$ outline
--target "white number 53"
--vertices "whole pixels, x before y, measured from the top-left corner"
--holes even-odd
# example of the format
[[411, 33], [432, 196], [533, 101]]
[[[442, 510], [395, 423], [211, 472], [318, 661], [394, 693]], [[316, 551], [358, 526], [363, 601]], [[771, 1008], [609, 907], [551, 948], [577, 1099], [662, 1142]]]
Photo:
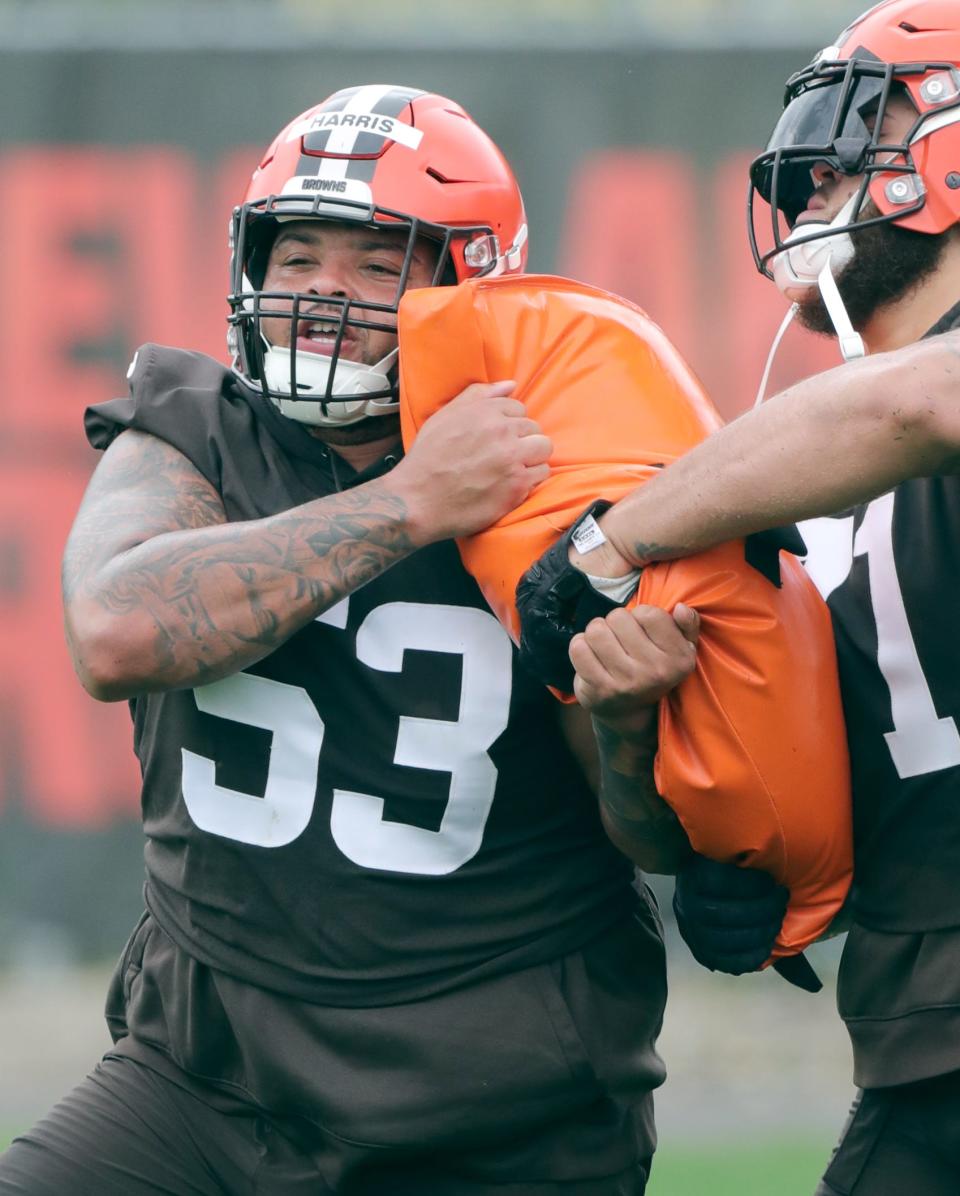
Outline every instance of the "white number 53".
[[[407, 649], [452, 653], [463, 657], [460, 714], [455, 722], [400, 715], [394, 764], [450, 773], [449, 795], [438, 831], [386, 820], [381, 796], [334, 789], [330, 830], [339, 849], [356, 864], [373, 869], [442, 876], [462, 866], [479, 851], [497, 783], [497, 770], [487, 751], [507, 725], [512, 679], [512, 651], [509, 638], [489, 611], [459, 606], [393, 603], [372, 609], [357, 631], [357, 659], [375, 670], [400, 672]], [[244, 672], [193, 691], [198, 710], [273, 733], [264, 796], [254, 796], [218, 785], [214, 760], [182, 748], [182, 793], [191, 819], [202, 830], [243, 843], [276, 848], [292, 842], [306, 829], [314, 810], [324, 722], [305, 689]]]

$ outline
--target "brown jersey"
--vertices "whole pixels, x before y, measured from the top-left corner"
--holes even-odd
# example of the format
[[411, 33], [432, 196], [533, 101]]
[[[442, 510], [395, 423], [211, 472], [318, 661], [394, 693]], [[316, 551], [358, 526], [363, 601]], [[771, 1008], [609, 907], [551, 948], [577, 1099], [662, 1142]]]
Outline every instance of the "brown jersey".
[[[811, 550], [808, 566], [826, 596], [834, 624], [852, 764], [856, 873], [851, 896], [854, 923], [845, 946], [838, 984], [838, 1003], [853, 1040], [856, 1082], [866, 1088], [908, 1083], [960, 1068], [960, 975], [956, 966], [960, 947], [960, 687], [956, 662], [954, 593], [960, 577], [960, 479], [955, 473], [910, 479], [872, 501], [827, 519], [809, 521], [802, 529]], [[928, 337], [960, 326], [960, 303], [929, 329]]]
[[[167, 934], [195, 959], [239, 979], [310, 1001], [336, 1005], [379, 1005], [440, 992], [479, 976], [502, 973], [576, 950], [633, 908], [632, 867], [606, 840], [592, 795], [559, 732], [550, 696], [519, 665], [517, 653], [449, 541], [417, 551], [322, 615], [257, 664], [214, 684], [138, 697], [132, 702], [137, 753], [142, 767], [148, 906]], [[333, 492], [337, 487], [326, 448], [219, 364], [198, 354], [145, 345], [131, 373], [131, 395], [88, 410], [87, 435], [101, 449], [127, 427], [165, 439], [186, 456], [221, 494], [229, 521], [258, 519]], [[339, 463], [340, 484], [357, 484], [390, 462], [358, 476]]]

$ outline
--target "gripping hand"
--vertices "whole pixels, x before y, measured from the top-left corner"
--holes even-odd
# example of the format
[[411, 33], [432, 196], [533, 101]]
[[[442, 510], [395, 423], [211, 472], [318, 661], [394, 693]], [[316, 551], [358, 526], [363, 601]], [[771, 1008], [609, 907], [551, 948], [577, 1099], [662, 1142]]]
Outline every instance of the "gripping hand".
[[[786, 910], [789, 892], [765, 872], [713, 861], [696, 854], [692, 861], [677, 875], [673, 904], [679, 930], [695, 959], [709, 969], [736, 975], [758, 970], [770, 956]], [[807, 992], [815, 993], [822, 988], [822, 983], [805, 957], [800, 954], [775, 960], [773, 967], [783, 979]]]
[[706, 968], [735, 975], [758, 970], [769, 957], [786, 911], [789, 892], [765, 872], [714, 861], [698, 855], [677, 874], [673, 903], [679, 930], [695, 959]]

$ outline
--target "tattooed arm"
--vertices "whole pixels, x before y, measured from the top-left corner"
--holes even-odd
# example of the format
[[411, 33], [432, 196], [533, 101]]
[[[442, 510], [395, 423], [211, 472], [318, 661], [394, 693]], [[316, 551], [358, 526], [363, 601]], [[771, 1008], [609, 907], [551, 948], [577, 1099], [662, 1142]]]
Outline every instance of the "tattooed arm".
[[592, 714], [600, 764], [600, 811], [607, 833], [613, 843], [646, 872], [676, 873], [691, 853], [683, 827], [655, 789], [653, 765], [657, 749], [657, 704], [660, 698], [689, 674], [695, 666], [699, 619], [695, 611], [679, 604], [672, 615], [653, 606], [615, 610], [603, 620], [597, 619], [571, 641], [570, 656], [576, 669], [575, 690], [579, 703]]
[[202, 684], [232, 673], [264, 656], [329, 605], [411, 551], [400, 500], [375, 484], [256, 522], [228, 523], [218, 493], [184, 456], [164, 442], [143, 433], [127, 431], [107, 451], [90, 484], [65, 550], [63, 577], [67, 633], [77, 672], [93, 696], [109, 701], [142, 692]]
[[227, 676], [264, 657], [330, 605], [366, 583], [424, 544], [480, 530], [514, 507], [548, 471], [549, 441], [501, 387], [473, 386], [425, 423], [409, 455], [388, 476], [264, 519], [228, 524], [219, 494], [183, 455], [162, 441], [140, 432], [124, 431], [107, 451], [95, 472], [68, 541], [62, 570], [67, 636], [76, 669], [87, 691], [102, 700], [118, 700], [136, 694], [203, 684]]
[[686, 834], [677, 817], [659, 794], [654, 783], [654, 762], [657, 750], [657, 706], [647, 708], [647, 727], [629, 732], [619, 731], [594, 717], [593, 724], [599, 750], [601, 776], [600, 805], [602, 819], [608, 836], [616, 846], [646, 872], [674, 875], [692, 853]]

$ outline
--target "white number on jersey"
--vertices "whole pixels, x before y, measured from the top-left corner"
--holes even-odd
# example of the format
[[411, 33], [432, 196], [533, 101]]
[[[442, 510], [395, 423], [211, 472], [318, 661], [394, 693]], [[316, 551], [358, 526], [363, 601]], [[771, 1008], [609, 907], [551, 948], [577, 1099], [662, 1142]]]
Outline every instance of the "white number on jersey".
[[854, 556], [866, 556], [871, 600], [877, 636], [878, 667], [889, 690], [893, 730], [883, 735], [898, 775], [902, 779], [934, 772], [960, 764], [960, 734], [953, 718], [938, 716], [910, 629], [897, 572], [893, 548], [892, 525], [895, 494], [891, 492], [871, 502], [851, 544], [852, 518], [838, 520], [822, 519], [808, 521], [798, 526], [810, 549], [806, 567], [825, 598], [847, 577]]
[[484, 610], [455, 606], [390, 603], [372, 610], [357, 632], [357, 657], [372, 668], [394, 672], [402, 670], [404, 652], [407, 648], [447, 652], [464, 656], [459, 719], [455, 722], [400, 716], [395, 764], [434, 769], [451, 773], [449, 797], [439, 830], [433, 831], [383, 819], [383, 799], [372, 795], [335, 789], [331, 822], [334, 839], [347, 857], [366, 867], [438, 876], [455, 871], [478, 852], [493, 799], [498, 773], [486, 750], [506, 728], [512, 680], [512, 651], [508, 637], [494, 617]]
[[[509, 638], [491, 614], [478, 608], [393, 602], [371, 610], [357, 631], [357, 658], [375, 670], [400, 672], [408, 648], [450, 653], [463, 658], [459, 716], [455, 722], [401, 715], [393, 764], [450, 773], [449, 795], [439, 830], [433, 831], [384, 819], [382, 797], [335, 789], [330, 827], [338, 847], [349, 859], [368, 868], [440, 876], [461, 867], [478, 852], [496, 788], [497, 770], [487, 751], [507, 725], [512, 683], [512, 651]], [[295, 840], [308, 825], [314, 806], [324, 724], [305, 689], [244, 672], [193, 691], [200, 711], [273, 732], [267, 781], [262, 799], [216, 784], [214, 761], [182, 748], [184, 800], [192, 820], [204, 831], [253, 845], [278, 848]]]
[[273, 732], [265, 793], [261, 798], [217, 785], [214, 761], [182, 748], [182, 791], [190, 817], [200, 829], [252, 845], [279, 847], [294, 841], [306, 828], [314, 805], [317, 771], [325, 726], [305, 689], [243, 672], [192, 691], [199, 711]]

